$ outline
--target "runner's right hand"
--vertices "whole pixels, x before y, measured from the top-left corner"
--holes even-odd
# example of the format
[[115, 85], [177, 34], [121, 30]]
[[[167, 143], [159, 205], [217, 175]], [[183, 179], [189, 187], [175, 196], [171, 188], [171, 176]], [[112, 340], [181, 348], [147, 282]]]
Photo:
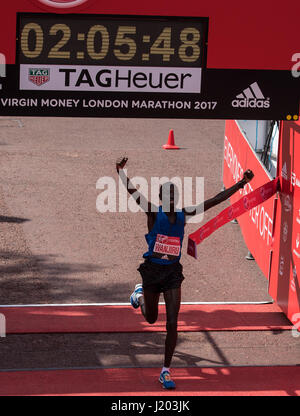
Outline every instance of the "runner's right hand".
[[253, 179], [254, 175], [254, 173], [249, 169], [245, 171], [243, 176], [243, 180], [247, 183], [249, 182]]

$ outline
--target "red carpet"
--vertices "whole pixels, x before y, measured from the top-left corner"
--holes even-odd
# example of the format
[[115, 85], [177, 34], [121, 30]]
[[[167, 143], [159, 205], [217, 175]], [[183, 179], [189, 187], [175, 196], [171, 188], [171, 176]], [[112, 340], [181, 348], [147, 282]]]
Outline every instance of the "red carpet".
[[[0, 312], [6, 316], [6, 333], [47, 333], [122, 332], [165, 331], [165, 305], [160, 305], [160, 311], [158, 321], [153, 325], [147, 324], [139, 311], [129, 306], [78, 306], [56, 307], [30, 307], [20, 308], [16, 307], [0, 308]], [[210, 305], [182, 305], [179, 316], [179, 331], [238, 330], [282, 330], [291, 329], [292, 325], [276, 304], [242, 305]]]
[[[300, 367], [233, 367], [223, 368], [219, 367], [211, 368], [172, 368], [172, 375], [177, 386], [176, 391], [169, 391], [163, 390], [158, 380], [160, 368], [143, 368], [80, 370], [21, 371], [15, 372], [0, 372], [0, 395], [27, 395], [61, 395], [84, 396], [88, 395], [111, 396], [157, 396], [161, 395], [176, 396], [190, 395], [195, 396], [221, 395], [240, 396], [286, 395], [295, 396], [300, 396]], [[117, 397], [113, 401], [117, 402]]]

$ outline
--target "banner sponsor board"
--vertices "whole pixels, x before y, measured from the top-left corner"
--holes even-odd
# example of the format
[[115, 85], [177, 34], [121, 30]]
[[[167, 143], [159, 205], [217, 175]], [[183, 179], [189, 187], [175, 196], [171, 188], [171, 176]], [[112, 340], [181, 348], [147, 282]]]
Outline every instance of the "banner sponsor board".
[[[295, 91], [294, 80], [287, 71], [274, 72], [262, 71], [227, 70], [189, 67], [144, 67], [69, 65], [20, 64], [21, 65], [6, 65], [6, 77], [2, 79], [0, 98], [0, 115], [13, 116], [95, 117], [119, 117], [209, 119], [286, 119], [286, 114], [296, 114], [298, 107], [298, 99], [291, 98]], [[245, 87], [257, 83], [265, 98], [236, 98]], [[274, 85], [286, 85], [286, 94], [282, 95], [281, 87], [277, 91]]]
[[[245, 187], [230, 198], [232, 204], [236, 202], [242, 196], [248, 194], [268, 181], [272, 179], [264, 167], [256, 154], [242, 133], [237, 122], [232, 120], [227, 120], [225, 126], [224, 150], [223, 179], [224, 186], [228, 188], [243, 178], [244, 170], [251, 169], [255, 175], [252, 181], [248, 183]], [[266, 278], [269, 278], [270, 255], [272, 244], [272, 235], [275, 196], [271, 198], [259, 205], [249, 210], [250, 211], [237, 219], [244, 239], [246, 244]]]
[[272, 297], [282, 309], [289, 319], [293, 322], [293, 316], [300, 312], [300, 286], [299, 282], [300, 270], [300, 123], [299, 122], [285, 122], [281, 123], [277, 171], [281, 181], [281, 190], [276, 209], [276, 216], [274, 226], [274, 240], [270, 275], [269, 292]]

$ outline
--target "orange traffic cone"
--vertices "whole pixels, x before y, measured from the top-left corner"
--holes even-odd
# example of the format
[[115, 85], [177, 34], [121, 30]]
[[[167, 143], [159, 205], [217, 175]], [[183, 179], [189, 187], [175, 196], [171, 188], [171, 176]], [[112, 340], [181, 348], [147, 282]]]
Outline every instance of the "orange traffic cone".
[[179, 149], [179, 147], [175, 145], [174, 136], [174, 132], [172, 128], [169, 132], [169, 135], [167, 144], [163, 145], [162, 147], [165, 149]]

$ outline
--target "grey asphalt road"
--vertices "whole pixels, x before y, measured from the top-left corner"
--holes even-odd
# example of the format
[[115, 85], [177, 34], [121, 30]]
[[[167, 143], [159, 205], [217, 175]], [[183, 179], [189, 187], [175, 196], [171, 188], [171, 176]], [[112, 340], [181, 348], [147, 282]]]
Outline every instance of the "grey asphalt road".
[[[144, 176], [149, 182], [151, 177], [204, 177], [205, 188], [204, 197], [211, 197], [220, 191], [222, 186], [222, 173], [224, 121], [212, 120], [167, 120], [30, 118], [14, 119], [0, 118], [0, 208], [2, 216], [0, 242], [1, 260], [1, 304], [97, 302], [128, 302], [128, 297], [140, 276], [136, 270], [146, 249], [146, 218], [144, 213], [120, 212], [99, 213], [96, 208], [96, 201], [101, 191], [95, 188], [99, 177], [109, 176], [116, 180], [115, 159], [125, 153], [128, 157], [128, 176]], [[254, 261], [245, 260], [247, 249], [243, 241], [238, 225], [228, 223], [199, 246], [199, 260], [186, 255], [187, 237], [184, 244], [182, 263], [184, 268], [183, 301], [261, 301], [270, 300], [267, 282]], [[202, 224], [187, 224], [186, 236], [227, 206], [225, 202], [206, 213]], [[178, 151], [167, 151], [162, 149], [171, 128], [174, 130], [176, 144], [182, 148]]]

